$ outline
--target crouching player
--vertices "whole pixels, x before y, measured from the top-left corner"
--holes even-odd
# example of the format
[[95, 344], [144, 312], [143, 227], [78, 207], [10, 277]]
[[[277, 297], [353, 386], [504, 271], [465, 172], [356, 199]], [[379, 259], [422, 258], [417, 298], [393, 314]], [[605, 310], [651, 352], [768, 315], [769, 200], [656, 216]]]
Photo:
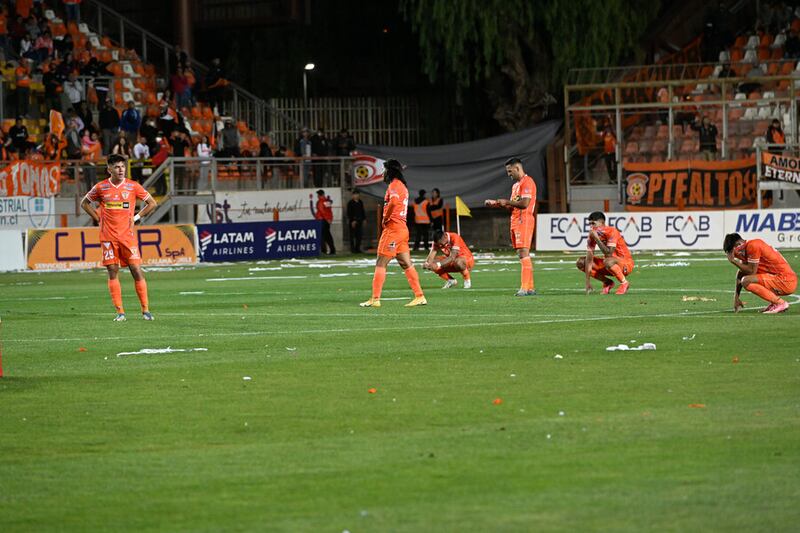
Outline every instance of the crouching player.
[[[602, 294], [608, 294], [614, 286], [614, 281], [609, 277], [614, 277], [621, 283], [614, 294], [621, 295], [627, 292], [629, 285], [626, 277], [634, 268], [633, 259], [623, 237], [616, 228], [605, 225], [605, 215], [601, 212], [594, 212], [589, 215], [590, 230], [585, 258], [579, 258], [575, 266], [586, 274], [586, 294], [592, 292], [591, 277], [600, 280], [603, 284]], [[599, 247], [605, 257], [594, 257], [595, 246]]]
[[738, 312], [744, 305], [740, 298], [741, 288], [745, 289], [771, 304], [762, 313], [769, 314], [781, 313], [787, 310], [790, 305], [779, 296], [791, 294], [797, 289], [797, 276], [783, 256], [776, 250], [761, 239], [753, 239], [745, 241], [738, 233], [732, 233], [725, 236], [723, 247], [729, 261], [738, 268], [734, 301], [734, 311]]
[[447, 289], [457, 285], [457, 280], [449, 274], [458, 271], [464, 277], [464, 289], [471, 288], [470, 270], [474, 267], [474, 257], [462, 238], [456, 233], [438, 230], [434, 231], [434, 245], [422, 267], [433, 272], [446, 280], [443, 289]]

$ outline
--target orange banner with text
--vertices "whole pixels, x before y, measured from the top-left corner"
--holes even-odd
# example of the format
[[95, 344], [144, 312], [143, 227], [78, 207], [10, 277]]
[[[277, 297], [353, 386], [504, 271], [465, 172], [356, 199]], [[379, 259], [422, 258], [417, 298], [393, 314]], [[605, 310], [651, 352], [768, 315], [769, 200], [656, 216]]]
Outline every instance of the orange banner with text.
[[0, 168], [0, 197], [26, 196], [43, 197], [51, 197], [58, 194], [60, 187], [60, 165], [56, 163], [42, 163], [23, 160], [13, 162]]
[[[102, 266], [99, 236], [99, 229], [95, 227], [85, 228], [65, 228], [45, 230], [29, 229], [27, 237], [27, 267], [33, 270], [65, 270], [98, 268]], [[136, 231], [143, 266], [164, 266], [186, 264], [193, 264], [197, 263], [196, 238], [196, 227], [192, 225], [137, 226]]]
[[624, 163], [625, 186], [625, 206], [627, 211], [672, 210], [745, 209], [757, 207], [757, 178], [755, 157], [730, 161], [682, 161], [651, 163]]

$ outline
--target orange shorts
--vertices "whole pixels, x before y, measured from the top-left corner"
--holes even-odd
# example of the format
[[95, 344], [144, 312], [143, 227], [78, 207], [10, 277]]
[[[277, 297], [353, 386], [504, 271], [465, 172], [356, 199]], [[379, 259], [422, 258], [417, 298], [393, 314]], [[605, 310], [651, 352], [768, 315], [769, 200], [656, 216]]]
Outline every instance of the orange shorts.
[[[593, 257], [593, 270], [597, 273], [601, 275], [613, 276], [613, 273], [609, 270], [605, 268], [604, 259], [603, 257]], [[634, 263], [632, 259], [624, 259], [618, 258], [619, 262], [617, 263], [622, 269], [624, 275], [626, 276], [630, 274], [634, 268]]]
[[102, 265], [105, 266], [116, 264], [125, 267], [132, 265], [137, 265], [141, 264], [141, 258], [137, 244], [132, 245], [115, 241], [101, 241]]
[[510, 229], [510, 234], [512, 246], [514, 249], [527, 248], [531, 248], [535, 226], [535, 219], [530, 220], [517, 225], [512, 225]]
[[380, 255], [393, 258], [399, 253], [409, 253], [409, 234], [407, 226], [400, 226], [402, 227], [384, 228], [379, 241], [377, 253]]
[[[437, 275], [450, 272], [459, 272], [462, 270], [457, 267], [455, 263], [452, 263], [441, 268], [434, 270]], [[459, 256], [458, 258], [464, 259], [466, 263], [466, 270], [472, 270], [474, 266], [474, 258], [467, 258], [463, 256]], [[443, 257], [437, 257], [436, 260], [438, 261], [444, 259]]]
[[787, 295], [791, 294], [796, 290], [798, 281], [796, 275], [791, 276], [785, 275], [762, 274], [758, 274], [758, 283], [778, 295]]

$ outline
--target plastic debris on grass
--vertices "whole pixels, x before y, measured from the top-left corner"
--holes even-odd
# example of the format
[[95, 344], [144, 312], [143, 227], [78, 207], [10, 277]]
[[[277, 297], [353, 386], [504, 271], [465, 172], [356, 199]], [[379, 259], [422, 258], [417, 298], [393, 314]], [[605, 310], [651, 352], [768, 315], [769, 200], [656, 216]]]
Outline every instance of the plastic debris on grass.
[[682, 295], [682, 302], [698, 301], [703, 302], [716, 302], [717, 300], [716, 298], [712, 298], [696, 296], [688, 296], [684, 295], [683, 297]]
[[253, 379], [249, 376], [243, 376], [243, 380], [246, 381], [250, 381]]
[[563, 356], [560, 354], [555, 354], [554, 357], [554, 359], [563, 359]]
[[500, 398], [496, 398], [492, 401], [493, 405], [501, 405], [503, 402], [504, 401]]
[[286, 350], [292, 352], [296, 351], [298, 349], [295, 347], [286, 347]]
[[193, 352], [208, 351], [208, 348], [200, 348], [174, 349], [170, 347], [165, 348], [145, 348], [135, 352], [122, 352], [115, 354], [118, 356], [141, 355], [145, 355], [164, 354], [182, 352]]
[[369, 388], [367, 392], [370, 394], [375, 394], [377, 393], [377, 389], [373, 387], [371, 388]]
[[693, 334], [690, 336], [684, 336], [683, 335], [682, 340], [686, 341], [690, 341], [695, 339], [696, 335], [697, 334]]
[[648, 343], [646, 342], [639, 346], [634, 347], [630, 347], [625, 344], [619, 344], [615, 346], [610, 346], [606, 348], [606, 351], [633, 351], [652, 350], [656, 350], [656, 345], [653, 343]]

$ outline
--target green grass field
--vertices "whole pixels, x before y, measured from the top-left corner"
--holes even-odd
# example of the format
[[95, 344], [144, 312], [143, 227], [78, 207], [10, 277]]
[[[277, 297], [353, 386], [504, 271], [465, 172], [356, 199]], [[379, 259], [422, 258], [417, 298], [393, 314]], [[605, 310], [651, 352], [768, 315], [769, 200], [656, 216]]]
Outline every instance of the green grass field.
[[[746, 293], [747, 312], [731, 313], [734, 271], [722, 253], [683, 255], [639, 255], [628, 296], [583, 295], [583, 281], [571, 255], [539, 254], [536, 260], [537, 297], [515, 298], [519, 262], [507, 253], [478, 259], [472, 289], [441, 290], [439, 277], [422, 274], [428, 307], [404, 309], [411, 294], [398, 266], [391, 265], [381, 309], [360, 309], [357, 304], [369, 296], [372, 260], [220, 265], [147, 273], [155, 322], [141, 321], [130, 275], [122, 277], [129, 322], [115, 324], [103, 272], [0, 274], [4, 378], [0, 382], [0, 531], [500, 531], [670, 530], [679, 531], [798, 531], [800, 507], [800, 305], [777, 317], [759, 315], [757, 298]], [[656, 351], [606, 351], [608, 345], [656, 343]], [[167, 347], [202, 351], [117, 356], [121, 353]], [[800, 272], [800, 251], [784, 254]]]

